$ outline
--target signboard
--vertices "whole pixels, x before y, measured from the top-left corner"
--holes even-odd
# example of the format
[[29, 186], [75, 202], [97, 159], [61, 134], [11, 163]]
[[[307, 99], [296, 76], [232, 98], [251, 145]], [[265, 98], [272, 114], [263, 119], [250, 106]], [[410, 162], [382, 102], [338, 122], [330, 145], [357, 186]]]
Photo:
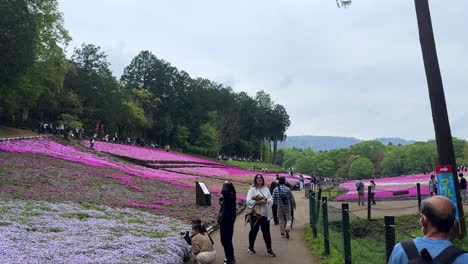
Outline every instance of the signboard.
[[451, 165], [442, 165], [436, 167], [436, 171], [439, 193], [439, 195], [444, 196], [451, 200], [454, 204], [456, 209], [456, 218], [458, 221], [459, 217], [456, 195], [456, 191], [453, 176], [453, 170]]
[[202, 206], [211, 206], [211, 194], [207, 187], [205, 183], [196, 181], [196, 204]]
[[397, 191], [393, 192], [393, 196], [408, 195], [409, 195], [409, 191], [405, 190], [407, 191]]
[[205, 184], [206, 183], [200, 182], [198, 182], [204, 194], [210, 194], [210, 193], [208, 189]]

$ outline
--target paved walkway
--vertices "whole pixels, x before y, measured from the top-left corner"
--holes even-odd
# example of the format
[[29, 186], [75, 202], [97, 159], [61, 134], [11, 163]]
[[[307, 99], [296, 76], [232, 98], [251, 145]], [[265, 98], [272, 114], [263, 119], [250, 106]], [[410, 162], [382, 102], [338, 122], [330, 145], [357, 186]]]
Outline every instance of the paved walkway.
[[[295, 196], [297, 208], [295, 212], [295, 219], [290, 239], [280, 238], [279, 225], [274, 225], [272, 219], [270, 227], [272, 238], [272, 244], [273, 250], [278, 257], [273, 258], [266, 255], [266, 249], [260, 229], [255, 244], [255, 249], [258, 254], [252, 255], [247, 252], [248, 244], [248, 234], [250, 229], [249, 225], [244, 226], [244, 212], [237, 217], [234, 229], [234, 235], [233, 242], [236, 261], [239, 264], [265, 264], [263, 263], [276, 264], [284, 263], [291, 264], [308, 264], [317, 263], [310, 250], [307, 248], [304, 235], [304, 226], [309, 223], [308, 214], [308, 200], [304, 197], [303, 192], [292, 192]], [[217, 259], [216, 264], [222, 264], [224, 259], [224, 251], [220, 241], [219, 230], [212, 232], [211, 236], [215, 242], [215, 249], [217, 253]]]

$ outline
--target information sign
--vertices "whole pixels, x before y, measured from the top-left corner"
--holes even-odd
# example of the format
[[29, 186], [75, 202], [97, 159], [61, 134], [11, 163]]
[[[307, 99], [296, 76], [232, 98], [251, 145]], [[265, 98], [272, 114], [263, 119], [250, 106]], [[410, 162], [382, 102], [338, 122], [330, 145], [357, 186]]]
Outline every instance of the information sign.
[[453, 176], [453, 170], [451, 165], [442, 165], [436, 167], [437, 181], [438, 183], [439, 195], [444, 196], [451, 200], [454, 204], [456, 209], [456, 217], [458, 221], [459, 217], [457, 202], [455, 186]]

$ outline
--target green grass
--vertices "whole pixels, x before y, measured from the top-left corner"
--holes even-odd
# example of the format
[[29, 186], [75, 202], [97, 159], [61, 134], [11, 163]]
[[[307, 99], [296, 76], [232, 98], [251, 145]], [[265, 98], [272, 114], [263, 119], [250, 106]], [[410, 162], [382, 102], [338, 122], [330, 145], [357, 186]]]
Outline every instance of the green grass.
[[88, 210], [94, 210], [103, 212], [107, 210], [106, 209], [96, 205], [89, 203], [85, 202], [81, 202], [83, 203], [80, 203], [80, 207], [83, 209]]
[[323, 236], [319, 233], [316, 238], [313, 238], [312, 229], [306, 226], [305, 231], [305, 237], [307, 245], [312, 252], [313, 255], [316, 256], [320, 264], [340, 264], [344, 263], [344, 259], [342, 254], [336, 249], [332, 246], [330, 246], [330, 256], [324, 256], [323, 254], [325, 250]]
[[145, 224], [145, 221], [140, 219], [129, 219], [126, 221], [130, 224]]
[[337, 197], [347, 192], [339, 191], [336, 187], [331, 189], [325, 190], [323, 190], [321, 194], [321, 197], [327, 197], [328, 202], [329, 201], [332, 201]]
[[255, 167], [256, 172], [261, 170], [261, 168], [267, 168], [269, 173], [274, 172], [282, 172], [282, 168], [280, 166], [268, 163], [256, 162], [240, 161], [236, 161], [233, 160], [225, 162], [229, 165], [239, 167], [243, 169], [252, 169]]
[[[386, 259], [386, 254], [385, 249], [386, 245], [384, 223], [382, 218], [369, 222], [365, 219], [358, 218], [353, 216], [350, 222], [351, 248], [352, 263], [385, 263]], [[335, 222], [329, 222], [329, 236], [331, 251], [331, 255], [325, 258], [321, 255], [324, 250], [324, 245], [322, 233], [323, 229], [321, 220], [317, 226], [319, 234], [317, 238], [312, 238], [312, 233], [310, 228], [306, 228], [305, 232], [307, 243], [315, 256], [319, 257], [319, 263], [342, 263], [344, 250], [343, 243], [343, 233], [341, 221]], [[423, 236], [419, 223], [419, 214], [409, 215], [395, 217], [395, 243]], [[467, 249], [468, 239], [461, 240], [456, 239], [452, 241], [456, 246]], [[338, 254], [333, 254], [334, 250]]]
[[66, 214], [61, 214], [60, 216], [64, 218], [77, 218], [75, 219], [83, 220], [91, 217], [90, 215], [82, 213], [70, 213]]

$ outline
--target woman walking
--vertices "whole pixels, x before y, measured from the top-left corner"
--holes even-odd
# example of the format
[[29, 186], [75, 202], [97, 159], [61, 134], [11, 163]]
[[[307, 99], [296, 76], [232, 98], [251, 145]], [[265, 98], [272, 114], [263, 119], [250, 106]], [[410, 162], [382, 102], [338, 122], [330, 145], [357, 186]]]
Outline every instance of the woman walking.
[[220, 225], [220, 234], [221, 242], [224, 248], [225, 255], [225, 259], [224, 263], [229, 264], [235, 264], [234, 251], [232, 241], [233, 237], [234, 225], [236, 218], [236, 191], [234, 186], [231, 181], [227, 181], [229, 182], [224, 183], [221, 193], [223, 197], [221, 199], [222, 201], [220, 217], [218, 218], [218, 222]]
[[261, 174], [257, 174], [254, 178], [254, 182], [253, 186], [249, 189], [246, 200], [247, 200], [247, 207], [256, 212], [252, 213], [250, 217], [250, 221], [251, 229], [249, 233], [249, 245], [248, 252], [251, 254], [256, 254], [256, 251], [254, 249], [255, 240], [259, 230], [261, 228], [264, 240], [267, 250], [267, 255], [272, 257], [276, 257], [276, 254], [272, 251], [272, 246], [270, 230], [270, 220], [272, 216], [272, 197], [268, 188], [266, 187], [264, 179]]

